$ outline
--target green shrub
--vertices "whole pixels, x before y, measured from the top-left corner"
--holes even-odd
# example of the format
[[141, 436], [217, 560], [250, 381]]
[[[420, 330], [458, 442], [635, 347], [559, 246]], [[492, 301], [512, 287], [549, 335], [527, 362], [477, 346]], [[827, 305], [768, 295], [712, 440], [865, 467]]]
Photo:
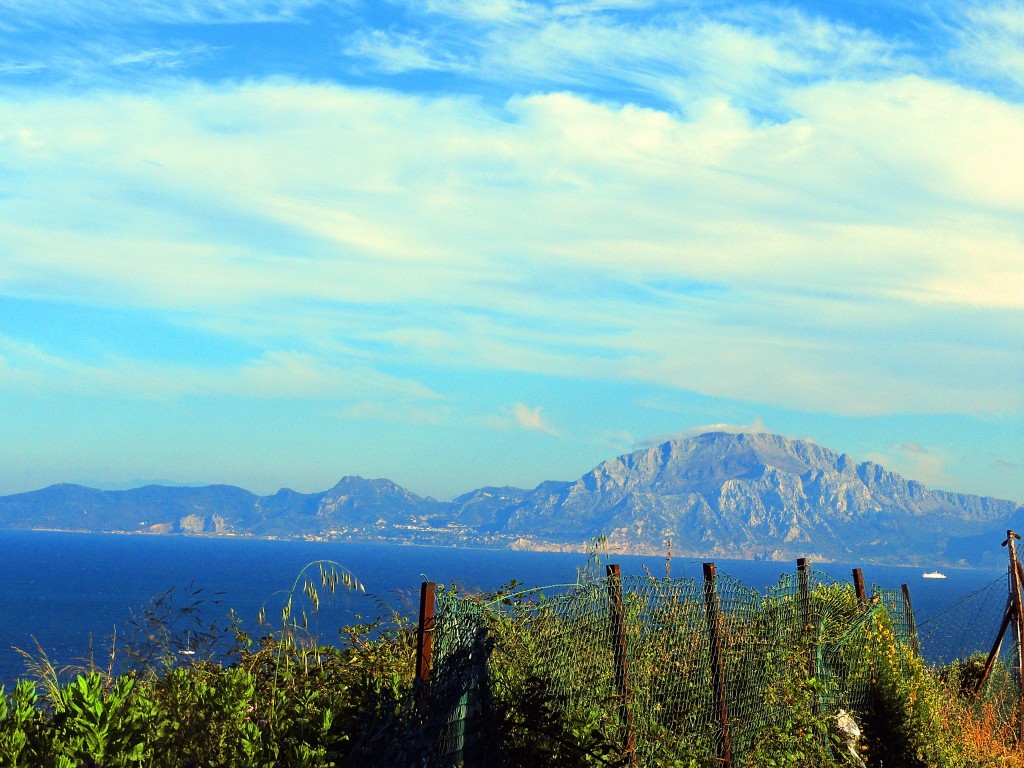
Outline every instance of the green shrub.
[[[227, 625], [235, 637], [228, 661], [176, 654], [180, 633], [160, 630], [159, 623], [174, 616], [162, 604], [148, 628], [152, 645], [130, 658], [148, 661], [119, 676], [89, 666], [66, 679], [42, 656], [29, 667], [34, 679], [20, 681], [9, 694], [0, 689], [0, 765], [4, 768], [170, 768], [197, 767], [242, 768], [419, 765], [434, 747], [445, 724], [419, 705], [414, 679], [417, 640], [410, 620], [398, 615], [343, 627], [337, 648], [308, 642], [302, 604], [314, 610], [320, 596], [302, 572], [285, 599], [280, 628], [254, 643], [232, 618]], [[885, 610], [865, 612], [846, 585], [830, 585], [811, 592], [819, 620], [800, 623], [790, 642], [779, 641], [777, 632], [803, 613], [791, 595], [780, 593], [723, 625], [722, 645], [730, 672], [729, 706], [736, 768], [837, 768], [856, 764], [836, 737], [833, 712], [853, 700], [864, 703], [856, 716], [865, 733], [865, 757], [870, 768], [974, 768], [985, 765], [1024, 768], [1016, 734], [1019, 705], [1009, 670], [997, 663], [987, 697], [975, 696], [983, 659], [972, 658], [935, 670], [901, 642]], [[614, 653], [601, 629], [609, 624], [600, 614], [582, 633], [571, 628], [576, 618], [559, 598], [509, 587], [468, 601], [465, 626], [481, 629], [469, 658], [474, 685], [466, 714], [466, 760], [492, 766], [629, 766], [634, 761], [669, 768], [712, 768], [716, 763], [717, 716], [708, 676], [708, 638], [693, 592], [659, 593], [649, 600], [627, 594], [624, 607], [629, 655], [635, 754], [626, 742], [626, 702], [614, 685]], [[824, 641], [829, 641], [828, 679], [815, 673]], [[580, 587], [599, 607], [604, 584], [581, 582]], [[351, 583], [320, 567], [321, 588]], [[668, 590], [668, 583], [652, 580], [653, 588]], [[834, 642], [850, 635], [856, 642]]]

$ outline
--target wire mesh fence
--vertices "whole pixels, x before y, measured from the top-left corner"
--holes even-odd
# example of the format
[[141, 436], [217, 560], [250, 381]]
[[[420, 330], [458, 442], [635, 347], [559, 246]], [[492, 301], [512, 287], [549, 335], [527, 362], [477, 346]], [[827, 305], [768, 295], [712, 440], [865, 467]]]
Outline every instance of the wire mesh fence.
[[853, 584], [832, 581], [810, 568], [786, 575], [761, 594], [711, 567], [702, 580], [620, 575], [612, 565], [606, 577], [503, 595], [489, 602], [445, 590], [437, 593], [430, 689], [424, 700], [425, 722], [437, 732], [432, 765], [574, 763], [587, 755], [603, 754], [605, 762], [632, 766], [738, 764], [755, 749], [758, 740], [801, 710], [820, 715], [863, 712], [868, 705], [872, 679], [872, 637], [883, 631], [900, 647], [916, 653], [913, 613], [904, 592], [874, 588], [870, 597], [857, 594]]

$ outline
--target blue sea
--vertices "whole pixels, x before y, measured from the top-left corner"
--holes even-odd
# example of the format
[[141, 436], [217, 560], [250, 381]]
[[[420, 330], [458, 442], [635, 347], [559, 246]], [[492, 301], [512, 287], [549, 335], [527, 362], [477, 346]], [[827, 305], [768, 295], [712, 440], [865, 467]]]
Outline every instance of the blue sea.
[[[285, 591], [291, 588], [303, 567], [316, 560], [334, 560], [348, 569], [364, 584], [367, 594], [339, 593], [324, 602], [312, 625], [323, 642], [334, 642], [338, 628], [359, 618], [372, 619], [393, 609], [411, 616], [416, 614], [420, 583], [424, 580], [489, 591], [515, 579], [527, 586], [572, 583], [587, 560], [583, 554], [304, 542], [8, 531], [0, 533], [2, 580], [0, 584], [0, 683], [8, 684], [25, 673], [25, 662], [17, 647], [38, 656], [39, 647], [56, 666], [79, 664], [91, 654], [102, 665], [115, 633], [121, 645], [156, 597], [169, 591], [174, 611], [199, 601], [196, 625], [225, 624], [229, 609], [236, 611], [244, 629], [256, 638], [267, 631], [255, 622], [263, 605], [269, 620], [279, 617]], [[894, 589], [907, 582], [919, 626], [924, 656], [934, 662], [989, 649], [1006, 603], [1006, 573], [977, 570], [948, 570], [946, 580], [923, 580], [920, 569], [863, 565], [866, 582]], [[788, 563], [718, 560], [718, 571], [759, 590], [776, 582], [782, 573], [796, 568]], [[625, 574], [665, 574], [665, 558], [614, 556]], [[701, 562], [678, 558], [671, 561], [672, 575], [701, 579]], [[849, 580], [853, 565], [815, 565], [833, 579]]]

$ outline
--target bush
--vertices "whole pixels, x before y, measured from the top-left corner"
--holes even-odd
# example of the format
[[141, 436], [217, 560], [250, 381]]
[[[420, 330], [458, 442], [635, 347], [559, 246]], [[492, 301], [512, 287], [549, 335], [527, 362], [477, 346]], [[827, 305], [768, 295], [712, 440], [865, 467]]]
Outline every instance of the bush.
[[[559, 599], [509, 588], [468, 600], [465, 627], [485, 626], [463, 658], [447, 658], [454, 668], [438, 670], [432, 693], [443, 700], [445, 676], [455, 672], [472, 681], [473, 701], [455, 699], [432, 709], [419, 707], [413, 678], [416, 658], [415, 632], [409, 621], [398, 614], [341, 628], [338, 648], [305, 642], [296, 590], [315, 604], [320, 596], [299, 578], [285, 601], [281, 628], [255, 643], [231, 621], [234, 642], [222, 661], [173, 652], [180, 633], [164, 631], [159, 623], [176, 619], [168, 612], [147, 625], [145, 653], [128, 654], [136, 666], [121, 674], [89, 666], [64, 679], [43, 656], [29, 667], [35, 678], [20, 681], [9, 694], [0, 688], [0, 765], [5, 768], [182, 767], [216, 766], [234, 768], [422, 765], [452, 721], [463, 718], [467, 736], [463, 758], [494, 766], [629, 766], [633, 761], [670, 768], [709, 768], [714, 765], [715, 705], [705, 682], [707, 643], [691, 596], [648, 602], [627, 594], [624, 609], [630, 655], [636, 753], [624, 743], [625, 702], [613, 683], [614, 655], [600, 631], [569, 631], [573, 615]], [[727, 625], [722, 643], [731, 655], [735, 765], [739, 768], [838, 768], [857, 764], [837, 735], [834, 714], [841, 700], [867, 700], [856, 716], [864, 732], [864, 758], [871, 768], [974, 768], [989, 765], [1024, 768], [1017, 737], [1019, 694], [1009, 669], [998, 663], [985, 696], [975, 696], [985, 659], [974, 657], [935, 670], [898, 639], [885, 610], [866, 613], [841, 584], [815, 589], [811, 598], [831, 607], [814, 632], [803, 626], [793, 643], [779, 642], [775, 630], [800, 612], [790, 596], [777, 596]], [[857, 625], [856, 643], [832, 645], [829, 682], [808, 674], [823, 636], [849, 636], [850, 625]], [[598, 606], [604, 584], [584, 586]], [[328, 570], [321, 569], [322, 585], [336, 583]], [[655, 684], [666, 678], [674, 684], [662, 689]], [[836, 695], [836, 679], [847, 691]]]

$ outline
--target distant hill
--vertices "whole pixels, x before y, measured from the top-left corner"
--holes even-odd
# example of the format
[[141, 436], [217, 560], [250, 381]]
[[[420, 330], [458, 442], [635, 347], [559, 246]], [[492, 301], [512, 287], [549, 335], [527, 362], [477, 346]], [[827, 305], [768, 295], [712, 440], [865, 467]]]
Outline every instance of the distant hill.
[[105, 491], [74, 485], [61, 485], [0, 498], [0, 528], [49, 529], [103, 532], [224, 535], [550, 549], [580, 549], [597, 536], [606, 535], [613, 547], [624, 552], [663, 553], [669, 540], [679, 556], [786, 559], [805, 555], [817, 560], [933, 565], [1000, 563], [999, 544], [1007, 528], [1024, 525], [1024, 507], [1011, 501], [931, 490], [871, 462], [861, 463], [811, 442], [765, 433], [710, 433], [633, 452], [604, 462], [574, 482], [546, 481], [532, 490], [486, 486], [445, 502], [416, 495], [388, 480], [345, 477], [330, 490], [306, 495], [286, 488], [263, 498], [238, 487], [217, 485], [195, 488], [152, 485], [130, 490]]

